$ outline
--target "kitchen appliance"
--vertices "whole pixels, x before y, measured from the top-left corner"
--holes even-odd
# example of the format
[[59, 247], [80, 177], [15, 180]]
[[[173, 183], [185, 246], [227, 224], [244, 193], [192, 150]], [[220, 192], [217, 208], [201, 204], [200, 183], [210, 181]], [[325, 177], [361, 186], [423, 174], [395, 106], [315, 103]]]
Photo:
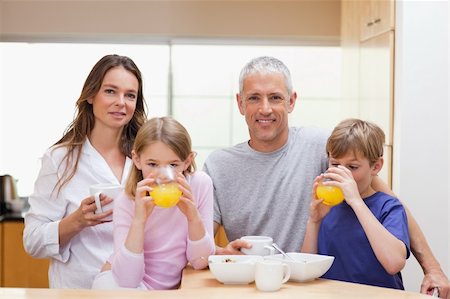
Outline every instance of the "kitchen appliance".
[[16, 185], [16, 181], [12, 176], [7, 174], [8, 175], [1, 175], [0, 178], [0, 214], [4, 214], [10, 211], [8, 207], [10, 202], [15, 199], [19, 198], [17, 191]]

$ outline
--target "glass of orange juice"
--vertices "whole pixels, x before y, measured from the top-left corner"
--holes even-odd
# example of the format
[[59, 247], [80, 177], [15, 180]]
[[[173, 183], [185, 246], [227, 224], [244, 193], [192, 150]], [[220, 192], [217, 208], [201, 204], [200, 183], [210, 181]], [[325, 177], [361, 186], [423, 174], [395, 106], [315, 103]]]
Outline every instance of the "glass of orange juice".
[[157, 206], [165, 208], [169, 208], [174, 206], [178, 203], [179, 199], [182, 194], [178, 187], [178, 184], [175, 179], [175, 170], [169, 166], [164, 167], [159, 167], [155, 174], [156, 176], [156, 184], [152, 186], [152, 190], [150, 194], [154, 201]]
[[323, 181], [328, 181], [331, 179], [322, 179], [324, 180], [320, 181], [318, 187], [317, 185], [316, 194], [318, 199], [323, 199], [322, 203], [326, 205], [333, 206], [340, 204], [344, 199], [344, 195], [342, 191], [339, 187], [327, 185], [322, 185]]

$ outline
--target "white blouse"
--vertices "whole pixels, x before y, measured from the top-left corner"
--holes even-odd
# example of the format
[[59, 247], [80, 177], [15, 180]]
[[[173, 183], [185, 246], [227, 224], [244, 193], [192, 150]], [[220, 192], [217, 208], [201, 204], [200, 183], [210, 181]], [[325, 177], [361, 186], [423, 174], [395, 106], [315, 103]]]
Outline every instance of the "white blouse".
[[132, 164], [131, 159], [127, 158], [125, 164], [121, 182], [117, 180], [108, 164], [87, 139], [83, 145], [77, 171], [70, 181], [63, 187], [59, 193], [54, 188], [63, 171], [62, 167], [59, 167], [63, 157], [67, 151], [65, 147], [55, 149], [51, 147], [43, 156], [41, 169], [35, 184], [33, 193], [29, 198], [30, 209], [25, 216], [25, 227], [23, 236], [24, 248], [32, 256], [36, 258], [51, 258], [49, 273], [49, 284], [51, 288], [91, 288], [94, 276], [99, 273], [101, 267], [113, 252], [112, 222], [103, 223], [98, 225], [87, 227], [75, 236], [63, 248], [59, 244], [59, 222], [65, 217], [78, 209], [81, 201], [89, 196], [89, 186], [98, 183], [112, 183], [124, 185]]

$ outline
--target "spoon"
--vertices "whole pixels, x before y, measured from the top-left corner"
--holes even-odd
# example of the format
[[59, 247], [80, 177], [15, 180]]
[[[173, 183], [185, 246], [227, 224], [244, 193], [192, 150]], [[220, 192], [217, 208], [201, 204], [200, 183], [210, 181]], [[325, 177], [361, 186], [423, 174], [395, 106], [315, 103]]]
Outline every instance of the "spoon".
[[288, 255], [275, 243], [274, 243], [271, 245], [283, 255], [283, 256], [291, 261], [295, 261], [292, 257]]

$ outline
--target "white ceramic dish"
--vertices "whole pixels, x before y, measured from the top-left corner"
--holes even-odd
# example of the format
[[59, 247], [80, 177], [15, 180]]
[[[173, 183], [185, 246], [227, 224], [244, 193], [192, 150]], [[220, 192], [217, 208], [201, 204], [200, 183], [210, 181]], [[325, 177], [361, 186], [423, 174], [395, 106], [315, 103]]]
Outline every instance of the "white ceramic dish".
[[303, 282], [307, 281], [312, 280], [321, 276], [326, 273], [331, 266], [334, 260], [334, 256], [329, 256], [316, 254], [312, 254], [292, 252], [286, 253], [295, 260], [291, 261], [285, 258], [282, 254], [278, 254], [270, 256], [265, 256], [264, 259], [277, 260], [281, 260], [290, 266], [291, 272], [290, 281]]
[[25, 205], [25, 201], [21, 199], [17, 198], [18, 199], [14, 199], [9, 202], [11, 210], [14, 212], [22, 212], [23, 209]]
[[263, 256], [247, 255], [211, 255], [208, 259], [209, 268], [215, 278], [220, 282], [226, 284], [248, 284], [254, 281], [255, 277], [255, 265], [257, 261], [263, 261]]

